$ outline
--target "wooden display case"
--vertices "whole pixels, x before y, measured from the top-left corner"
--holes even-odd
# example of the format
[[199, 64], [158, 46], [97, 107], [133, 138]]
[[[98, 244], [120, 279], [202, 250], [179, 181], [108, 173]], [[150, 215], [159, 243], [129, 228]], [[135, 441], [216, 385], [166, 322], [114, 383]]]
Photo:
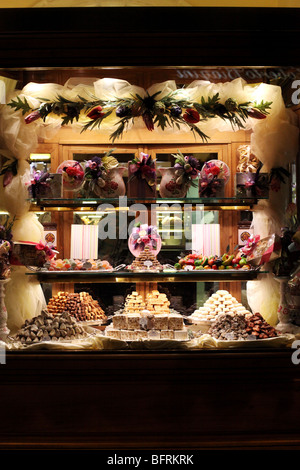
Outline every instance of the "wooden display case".
[[[0, 429], [0, 449], [63, 450], [133, 450], [137, 449], [162, 450], [300, 450], [299, 407], [299, 365], [292, 361], [292, 349], [250, 349], [246, 347], [238, 350], [159, 351], [7, 351], [6, 363], [1, 365], [0, 391], [3, 402]], [[64, 84], [70, 76], [116, 76], [146, 88], [155, 81], [179, 77], [182, 84], [190, 82], [203, 67], [219, 72], [230, 63], [230, 70], [241, 72], [245, 64], [256, 64], [263, 77], [267, 69], [277, 70], [276, 64], [297, 70], [299, 57], [299, 9], [232, 9], [164, 8], [159, 9], [72, 8], [72, 21], [68, 9], [48, 9], [46, 18], [44, 9], [3, 9], [0, 16], [1, 32], [0, 40], [2, 74], [17, 79], [21, 87], [31, 81], [51, 82]], [[51, 153], [53, 169], [73, 150], [85, 151], [86, 147], [106, 148], [109, 141], [98, 136], [95, 140], [63, 130], [51, 141], [41, 142], [38, 151]], [[170, 151], [181, 144], [186, 148], [195, 148], [194, 137], [173, 136], [171, 146], [169, 140], [156, 141], [156, 137], [128, 133], [120, 146], [135, 150]], [[215, 151], [234, 168], [237, 145], [249, 141], [249, 134], [241, 131], [231, 136], [217, 132], [206, 151]], [[58, 225], [59, 249], [66, 257], [69, 252], [69, 226], [73, 219], [71, 210], [50, 211]], [[224, 233], [232, 248], [237, 242], [232, 228], [237, 226], [237, 210], [220, 211]], [[238, 292], [238, 282], [228, 286]]]

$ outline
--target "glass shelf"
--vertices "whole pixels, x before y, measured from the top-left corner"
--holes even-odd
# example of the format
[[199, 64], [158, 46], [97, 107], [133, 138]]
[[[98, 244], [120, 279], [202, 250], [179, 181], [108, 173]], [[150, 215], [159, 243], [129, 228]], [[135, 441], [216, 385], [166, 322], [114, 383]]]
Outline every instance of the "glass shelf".
[[[169, 204], [167, 205], [189, 204], [195, 206], [203, 206], [204, 208], [211, 207], [215, 209], [223, 209], [227, 208], [232, 209], [243, 209], [250, 208], [258, 202], [258, 199], [254, 198], [239, 198], [235, 197], [213, 198], [178, 198], [174, 199], [166, 198], [143, 198], [139, 199], [135, 198], [127, 198], [127, 195], [119, 198], [60, 198], [54, 199], [48, 198], [34, 199], [30, 199], [32, 211], [44, 209], [51, 210], [73, 210], [79, 208], [84, 208], [84, 210], [101, 210], [104, 205], [117, 206], [127, 208], [135, 204], [144, 204], [148, 206], [151, 204], [156, 205]], [[105, 208], [109, 211], [109, 206]]]
[[106, 283], [157, 282], [241, 282], [256, 279], [258, 275], [266, 273], [266, 271], [260, 271], [255, 269], [246, 271], [240, 270], [222, 270], [184, 271], [167, 271], [155, 273], [156, 272], [131, 272], [127, 271], [105, 272], [86, 271], [82, 272], [78, 271], [71, 272], [65, 271], [43, 271], [27, 272], [26, 275], [32, 276], [36, 277], [39, 282], [44, 283]]

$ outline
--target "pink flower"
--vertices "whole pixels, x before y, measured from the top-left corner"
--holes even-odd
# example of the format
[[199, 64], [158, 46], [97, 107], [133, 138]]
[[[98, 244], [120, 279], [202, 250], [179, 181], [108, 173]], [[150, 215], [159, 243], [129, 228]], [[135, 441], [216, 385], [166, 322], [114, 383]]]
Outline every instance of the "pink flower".
[[143, 152], [140, 152], [139, 161], [138, 165], [145, 164], [146, 164], [149, 158], [149, 155]]
[[136, 164], [130, 164], [130, 170], [133, 174], [134, 173], [138, 170], [138, 165]]
[[45, 245], [41, 242], [40, 242], [36, 244], [36, 249], [39, 250], [43, 250], [45, 249]]
[[25, 123], [28, 124], [29, 124], [38, 119], [41, 117], [39, 110], [37, 110], [30, 113], [30, 114], [25, 117]]
[[3, 187], [4, 187], [8, 186], [11, 182], [13, 178], [13, 173], [10, 171], [6, 171], [8, 172], [5, 172], [3, 179]]
[[91, 168], [92, 169], [96, 169], [97, 167], [97, 163], [92, 161], [93, 160], [89, 160], [87, 163], [87, 167]]

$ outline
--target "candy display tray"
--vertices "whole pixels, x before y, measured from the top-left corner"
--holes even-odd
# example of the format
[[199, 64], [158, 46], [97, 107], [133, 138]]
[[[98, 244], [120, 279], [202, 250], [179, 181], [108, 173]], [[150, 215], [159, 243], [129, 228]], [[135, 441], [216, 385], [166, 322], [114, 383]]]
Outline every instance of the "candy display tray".
[[223, 270], [179, 271], [153, 272], [147, 271], [143, 272], [123, 271], [112, 269], [114, 270], [96, 271], [57, 271], [31, 270], [25, 275], [34, 276], [41, 282], [51, 283], [58, 282], [77, 283], [82, 282], [101, 283], [128, 282], [126, 283], [137, 282], [211, 282], [224, 281], [228, 282], [239, 281], [245, 281], [257, 279], [258, 275], [267, 272], [256, 269], [246, 270]]

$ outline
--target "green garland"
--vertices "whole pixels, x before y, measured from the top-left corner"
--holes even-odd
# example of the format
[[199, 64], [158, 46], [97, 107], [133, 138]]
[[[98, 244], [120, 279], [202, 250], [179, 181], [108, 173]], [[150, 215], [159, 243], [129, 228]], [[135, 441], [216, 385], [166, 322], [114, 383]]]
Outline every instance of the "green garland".
[[230, 97], [222, 104], [218, 93], [206, 99], [202, 97], [199, 103], [182, 98], [182, 89], [178, 89], [157, 100], [158, 92], [150, 96], [149, 94], [144, 98], [137, 94], [131, 96], [127, 98], [116, 98], [112, 100], [103, 100], [93, 96], [89, 100], [78, 96], [76, 101], [71, 101], [60, 95], [53, 101], [41, 98], [39, 107], [32, 108], [25, 97], [13, 99], [7, 105], [17, 111], [21, 111], [26, 123], [30, 123], [38, 119], [45, 121], [50, 114], [60, 116], [62, 126], [71, 124], [83, 115], [87, 118], [87, 122], [83, 124], [82, 132], [90, 129], [99, 128], [104, 120], [114, 112], [119, 119], [116, 125], [116, 130], [109, 136], [113, 142], [121, 137], [123, 133], [136, 118], [141, 117], [147, 129], [151, 131], [157, 126], [163, 130], [167, 127], [176, 127], [180, 129], [181, 124], [187, 126], [196, 135], [200, 136], [203, 141], [210, 139], [196, 124], [218, 117], [231, 123], [233, 129], [242, 129], [247, 118], [262, 119], [266, 117], [271, 106], [272, 102], [250, 102], [239, 103]]

